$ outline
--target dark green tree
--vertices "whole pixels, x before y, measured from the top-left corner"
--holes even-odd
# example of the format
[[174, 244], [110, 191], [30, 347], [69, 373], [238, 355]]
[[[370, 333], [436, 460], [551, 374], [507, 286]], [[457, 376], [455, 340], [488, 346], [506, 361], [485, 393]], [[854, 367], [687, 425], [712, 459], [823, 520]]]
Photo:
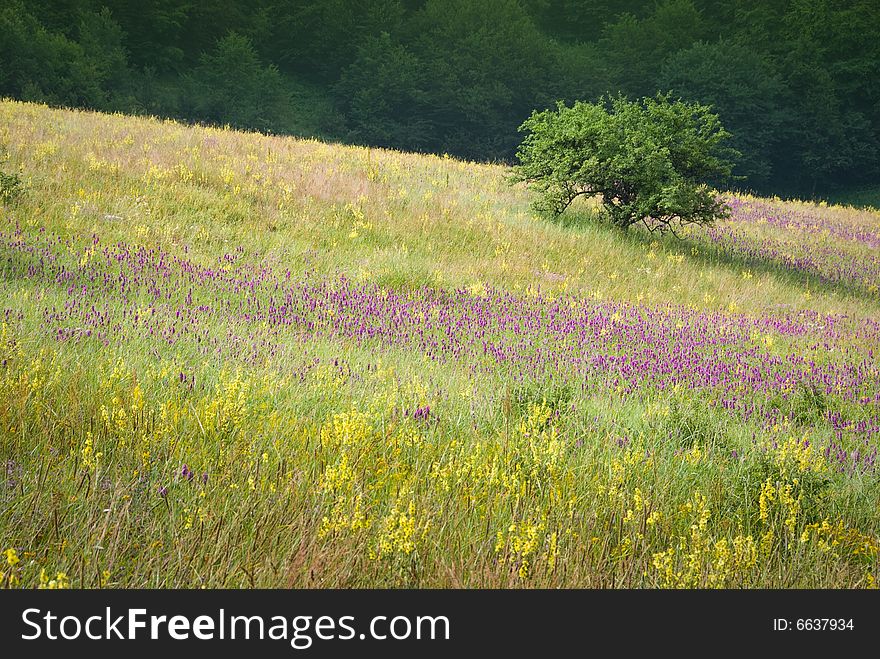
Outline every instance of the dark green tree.
[[642, 0], [526, 0], [525, 6], [541, 28], [555, 37], [568, 42], [580, 42], [595, 41], [601, 34], [603, 26], [613, 22], [623, 14], [630, 14], [634, 16], [642, 16], [652, 6]]
[[353, 140], [385, 147], [404, 149], [422, 148], [427, 144], [431, 128], [425, 117], [425, 90], [428, 83], [419, 60], [401, 44], [394, 42], [387, 32], [378, 37], [369, 39], [362, 44], [355, 60], [343, 73], [334, 90], [338, 106], [348, 119], [349, 137]]
[[606, 25], [599, 43], [604, 75], [604, 89], [633, 96], [644, 96], [654, 94], [658, 89], [656, 80], [662, 63], [669, 55], [689, 46], [703, 37], [707, 29], [702, 15], [691, 0], [665, 0], [656, 6], [652, 14], [644, 18], [628, 13], [622, 15], [616, 20]]
[[187, 12], [178, 19], [182, 24], [181, 30], [185, 37], [180, 45], [187, 63], [197, 64], [202, 53], [211, 50], [218, 40], [233, 31], [243, 36], [249, 37], [259, 51], [258, 43], [265, 37], [265, 31], [261, 34], [253, 28], [258, 26], [266, 28], [261, 22], [263, 15], [262, 0], [244, 3], [239, 0], [212, 0], [208, 2], [190, 2]]
[[228, 123], [239, 128], [266, 130], [280, 130], [290, 101], [282, 76], [275, 66], [263, 64], [249, 39], [232, 32], [218, 41], [214, 49], [202, 55], [199, 66], [194, 70], [191, 82], [193, 89], [193, 112], [195, 116], [215, 123]]
[[524, 182], [540, 195], [536, 208], [559, 215], [579, 196], [595, 196], [600, 198], [608, 218], [615, 226], [625, 229], [641, 221], [650, 231], [673, 232], [678, 224], [709, 224], [726, 213], [726, 207], [707, 183], [731, 176], [733, 152], [722, 144], [730, 136], [707, 106], [671, 100], [669, 96], [659, 96], [632, 102], [621, 96], [593, 103], [577, 102], [571, 107], [559, 102], [557, 109], [534, 113], [520, 128], [527, 133], [517, 154], [520, 164], [514, 168], [513, 182]]
[[774, 154], [787, 131], [785, 110], [783, 106], [784, 83], [773, 67], [767, 56], [746, 45], [721, 39], [713, 44], [702, 42], [672, 55], [664, 64], [658, 82], [662, 89], [667, 89], [685, 100], [711, 105], [731, 134], [730, 145], [742, 153], [734, 173], [744, 176], [748, 185], [764, 189], [771, 179], [774, 167]]
[[18, 2], [14, 0], [0, 8], [0, 88], [0, 94], [21, 99], [75, 107], [100, 108], [104, 107], [107, 95], [101, 84], [100, 73], [86, 55], [81, 45], [59, 33], [50, 32]]
[[131, 72], [128, 65], [128, 57], [124, 46], [125, 36], [120, 26], [116, 23], [108, 9], [104, 8], [98, 12], [83, 12], [79, 25], [79, 37], [78, 41], [99, 85], [106, 91], [106, 107], [119, 110], [130, 109], [133, 104], [131, 84]]
[[422, 63], [430, 85], [426, 90], [426, 117], [434, 128], [435, 138], [432, 148], [468, 158], [483, 159], [512, 157], [517, 142], [516, 127], [522, 117], [536, 107], [544, 107], [559, 96], [559, 50], [537, 28], [518, 0], [428, 0], [423, 8], [411, 21], [408, 28], [412, 51]]
[[874, 179], [879, 174], [878, 159], [880, 152], [880, 31], [880, 10], [876, 3], [862, 0], [798, 0], [791, 3], [783, 19], [781, 36], [785, 47], [779, 58], [789, 95], [786, 103], [790, 121], [797, 128], [793, 140], [780, 146], [780, 151], [791, 159], [791, 170], [795, 175], [790, 185], [798, 192], [814, 194], [818, 186], [848, 185]]
[[310, 80], [328, 84], [336, 80], [342, 70], [357, 57], [359, 45], [386, 32], [396, 37], [401, 29], [404, 10], [399, 0], [315, 0], [311, 1], [293, 0], [276, 0], [269, 9], [271, 32], [269, 38], [278, 63], [285, 71]]
[[160, 73], [179, 73], [183, 71], [185, 50], [188, 38], [185, 29], [193, 3], [176, 0], [139, 0], [135, 3], [128, 0], [101, 0], [101, 4], [109, 8], [115, 20], [128, 36], [126, 45], [129, 52], [131, 62], [138, 67], [151, 67]]

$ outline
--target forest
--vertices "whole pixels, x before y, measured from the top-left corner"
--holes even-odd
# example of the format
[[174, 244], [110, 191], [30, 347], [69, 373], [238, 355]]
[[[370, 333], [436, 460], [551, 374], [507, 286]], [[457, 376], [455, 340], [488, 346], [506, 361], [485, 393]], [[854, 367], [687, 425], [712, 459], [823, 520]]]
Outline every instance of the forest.
[[5, 0], [0, 3], [0, 96], [76, 108], [166, 117], [185, 121], [411, 151], [451, 155], [475, 161], [510, 162], [522, 137], [517, 128], [535, 111], [575, 100], [594, 101], [604, 95], [622, 93], [633, 99], [668, 91], [680, 99], [710, 104], [732, 136], [730, 145], [740, 152], [734, 188], [766, 194], [815, 198], [873, 186], [880, 175], [880, 4], [873, 0], [678, 0], [310, 0], [223, 0], [212, 2], [167, 0]]

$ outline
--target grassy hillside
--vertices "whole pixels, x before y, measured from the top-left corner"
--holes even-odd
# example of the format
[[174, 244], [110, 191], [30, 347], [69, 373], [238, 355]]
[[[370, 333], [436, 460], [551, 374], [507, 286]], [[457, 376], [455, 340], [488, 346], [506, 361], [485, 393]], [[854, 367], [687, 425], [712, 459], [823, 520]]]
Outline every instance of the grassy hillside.
[[3, 586], [145, 587], [354, 586], [870, 587], [877, 580], [880, 525], [876, 455], [880, 432], [880, 213], [737, 196], [731, 219], [682, 241], [618, 233], [592, 221], [587, 204], [558, 225], [533, 215], [526, 191], [507, 185], [505, 168], [438, 158], [3, 102], [0, 106], [0, 170], [23, 181], [0, 208], [0, 295], [3, 299], [0, 386], [0, 459], [7, 466], [0, 525]]

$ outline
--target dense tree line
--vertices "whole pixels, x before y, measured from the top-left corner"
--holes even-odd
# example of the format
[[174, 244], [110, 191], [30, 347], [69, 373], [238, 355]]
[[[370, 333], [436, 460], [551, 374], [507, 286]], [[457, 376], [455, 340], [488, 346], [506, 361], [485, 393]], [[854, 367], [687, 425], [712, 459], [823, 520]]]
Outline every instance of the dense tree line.
[[621, 92], [633, 98], [669, 91], [685, 100], [712, 105], [743, 155], [737, 170], [741, 186], [764, 192], [807, 195], [876, 181], [880, 173], [880, 4], [873, 0], [381, 0], [21, 0], [1, 0], [0, 5], [0, 95], [61, 105], [154, 114], [267, 131], [307, 135], [412, 150], [443, 152], [478, 160], [511, 160], [521, 137], [516, 129], [533, 110], [555, 106], [556, 101], [592, 100]]

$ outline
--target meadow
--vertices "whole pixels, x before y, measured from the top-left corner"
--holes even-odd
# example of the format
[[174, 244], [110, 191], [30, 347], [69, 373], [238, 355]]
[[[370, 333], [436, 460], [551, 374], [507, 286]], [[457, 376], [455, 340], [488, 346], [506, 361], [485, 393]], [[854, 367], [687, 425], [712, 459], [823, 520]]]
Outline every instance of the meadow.
[[555, 223], [533, 213], [527, 190], [509, 185], [506, 167], [420, 155], [3, 101], [0, 105], [0, 171], [22, 183], [0, 196], [0, 465], [0, 588], [379, 587], [874, 588], [880, 575], [880, 474], [880, 212], [730, 194], [731, 217], [708, 230], [689, 230], [684, 240], [617, 231], [598, 222], [586, 203]]

